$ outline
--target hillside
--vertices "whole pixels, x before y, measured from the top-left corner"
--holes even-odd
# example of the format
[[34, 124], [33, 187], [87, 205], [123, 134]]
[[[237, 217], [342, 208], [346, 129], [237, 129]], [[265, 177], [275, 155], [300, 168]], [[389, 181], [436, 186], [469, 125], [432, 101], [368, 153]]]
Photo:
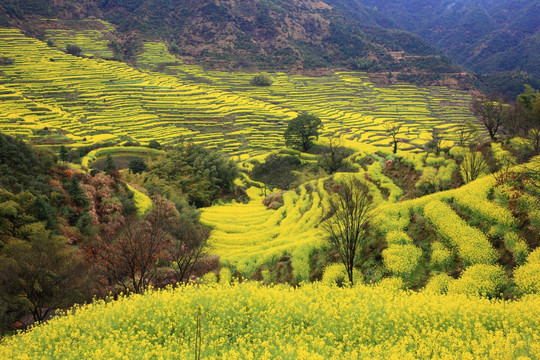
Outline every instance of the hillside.
[[540, 53], [540, 4], [534, 0], [511, 1], [507, 0], [483, 1], [460, 0], [454, 1], [439, 1], [417, 0], [412, 1], [392, 0], [383, 2], [370, 0], [344, 1], [350, 4], [361, 3], [387, 16], [395, 26], [419, 35], [444, 52], [467, 69], [481, 74], [499, 72], [526, 72], [540, 80], [540, 69], [536, 61]]
[[91, 16], [104, 19], [114, 24], [117, 30], [112, 39], [118, 43], [129, 42], [127, 48], [119, 49], [133, 61], [132, 54], [140, 50], [140, 39], [163, 42], [185, 60], [217, 68], [313, 70], [319, 68], [344, 68], [375, 71], [431, 72], [452, 73], [459, 71], [433, 47], [415, 35], [385, 27], [384, 20], [373, 11], [366, 11], [363, 18], [351, 17], [321, 0], [285, 1], [270, 0], [243, 2], [221, 1], [156, 1], [152, 0], [99, 2], [90, 0], [80, 2], [65, 0], [58, 2], [17, 0], [4, 3], [3, 25], [12, 24], [40, 37], [49, 25], [41, 19], [53, 17], [63, 21], [64, 29], [74, 29], [73, 20], [86, 19]]
[[5, 56], [14, 60], [13, 64], [2, 66], [2, 105], [5, 116], [0, 126], [6, 133], [21, 135], [38, 143], [86, 145], [107, 141], [137, 141], [143, 144], [155, 139], [170, 145], [185, 139], [222, 150], [230, 155], [259, 154], [282, 147], [282, 133], [286, 121], [303, 111], [310, 111], [320, 117], [326, 125], [325, 132], [340, 134], [369, 143], [388, 143], [382, 123], [387, 119], [406, 122], [409, 141], [402, 146], [411, 150], [426, 143], [429, 130], [435, 125], [451, 137], [459, 123], [472, 118], [468, 106], [469, 97], [467, 93], [440, 87], [420, 88], [406, 83], [383, 87], [373, 84], [364, 73], [337, 73], [331, 76], [317, 78], [281, 73], [274, 74], [275, 84], [267, 88], [254, 87], [248, 84], [254, 74], [245, 73], [205, 72], [201, 67], [170, 63], [162, 54], [168, 54], [161, 43], [145, 43], [145, 51], [140, 58], [141, 67], [155, 68], [164, 64], [167, 75], [136, 70], [122, 63], [71, 56], [34, 39], [24, 37], [19, 31], [6, 29], [0, 32], [0, 48]]
[[[464, 73], [419, 36], [439, 28], [464, 43], [441, 42], [448, 50], [475, 43], [479, 31], [489, 35], [506, 24], [508, 15], [523, 20], [528, 0], [506, 16], [507, 2], [492, 0], [429, 3], [392, 1], [385, 4], [342, 0], [104, 0], [0, 0], [0, 359], [186, 359], [417, 359], [539, 359], [540, 297], [540, 92], [533, 86], [522, 87], [526, 73], [476, 76]], [[497, 79], [520, 94], [509, 101], [484, 95], [466, 84], [481, 83], [484, 76]], [[432, 16], [415, 23], [419, 12]]]

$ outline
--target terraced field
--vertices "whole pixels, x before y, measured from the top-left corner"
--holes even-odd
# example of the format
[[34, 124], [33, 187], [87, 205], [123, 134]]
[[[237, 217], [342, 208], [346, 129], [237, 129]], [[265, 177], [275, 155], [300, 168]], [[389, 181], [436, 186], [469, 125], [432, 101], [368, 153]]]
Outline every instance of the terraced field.
[[[1, 115], [0, 129], [9, 134], [17, 134], [33, 140], [48, 138], [49, 143], [69, 143], [74, 146], [109, 140], [118, 141], [135, 140], [145, 143], [155, 139], [167, 144], [188, 140], [233, 156], [244, 155], [256, 156], [283, 146], [282, 135], [286, 121], [305, 110], [323, 119], [326, 134], [337, 134], [348, 140], [385, 147], [389, 144], [384, 124], [391, 121], [402, 124], [401, 137], [407, 142], [400, 145], [400, 150], [413, 150], [426, 142], [433, 127], [441, 129], [450, 141], [454, 137], [456, 125], [471, 117], [468, 108], [468, 94], [437, 87], [423, 89], [405, 83], [383, 88], [374, 84], [362, 73], [337, 73], [332, 76], [316, 78], [278, 73], [272, 75], [276, 81], [268, 88], [251, 87], [248, 82], [254, 74], [240, 73], [205, 72], [200, 67], [174, 63], [175, 59], [161, 43], [147, 43], [138, 59], [140, 68], [155, 69], [164, 64], [166, 72], [177, 75], [138, 71], [124, 64], [96, 59], [78, 58], [49, 47], [37, 40], [24, 37], [18, 30], [4, 29], [0, 31], [0, 52], [15, 62], [3, 67], [0, 81]], [[59, 45], [68, 36], [60, 31], [51, 31]], [[104, 52], [103, 46], [91, 39], [91, 33], [81, 33]], [[88, 54], [99, 50], [84, 49]]]
[[98, 30], [87, 30], [77, 31], [71, 30], [51, 29], [46, 31], [45, 36], [46, 39], [52, 42], [53, 46], [63, 50], [69, 45], [73, 45], [77, 46], [82, 50], [82, 54], [89, 57], [112, 58], [114, 55], [112, 50], [108, 46], [109, 40], [104, 37], [104, 33]]
[[[343, 145], [358, 151], [349, 161], [360, 170], [355, 176], [368, 180], [382, 220], [377, 223], [377, 232], [387, 240], [388, 247], [383, 254], [387, 274], [399, 277], [406, 281], [417, 272], [422, 258], [431, 263], [429, 268], [430, 276], [449, 272], [444, 266], [449, 257], [464, 267], [485, 266], [494, 271], [499, 256], [491, 244], [493, 238], [508, 239], [507, 250], [525, 260], [530, 250], [520, 237], [518, 228], [510, 211], [490, 197], [495, 190], [492, 176], [478, 180], [461, 189], [440, 193], [412, 201], [399, 202], [404, 192], [382, 172], [386, 161], [394, 160], [385, 131], [385, 123], [401, 123], [399, 157], [419, 172], [434, 169], [438, 184], [448, 183], [457, 165], [453, 159], [426, 155], [420, 147], [428, 141], [433, 128], [439, 129], [449, 144], [456, 139], [456, 127], [472, 117], [468, 109], [470, 95], [441, 87], [420, 88], [407, 83], [386, 87], [374, 85], [364, 73], [343, 72], [317, 78], [279, 73], [272, 74], [275, 83], [268, 87], [253, 87], [249, 83], [254, 74], [205, 71], [197, 66], [183, 64], [168, 53], [165, 44], [147, 43], [138, 59], [142, 71], [117, 62], [71, 56], [11, 29], [1, 29], [0, 34], [0, 52], [14, 63], [1, 66], [0, 93], [0, 131], [40, 143], [78, 146], [111, 140], [115, 142], [134, 140], [144, 143], [156, 140], [163, 144], [191, 141], [243, 161], [283, 147], [282, 135], [287, 121], [304, 111], [317, 115], [324, 121], [324, 136], [340, 137]], [[282, 194], [283, 205], [276, 210], [269, 210], [263, 205], [260, 189], [250, 188], [251, 201], [247, 204], [230, 204], [204, 209], [201, 220], [214, 229], [210, 239], [213, 252], [221, 257], [222, 261], [247, 275], [252, 275], [262, 265], [275, 262], [284, 256], [290, 257], [296, 282], [308, 279], [310, 254], [327, 246], [317, 226], [323, 214], [327, 192], [323, 178]], [[420, 216], [442, 237], [440, 242], [428, 245], [422, 244], [409, 232], [411, 217]], [[362, 170], [355, 160], [367, 155], [371, 156], [373, 163]], [[474, 215], [485, 227], [475, 227], [469, 224], [468, 214]], [[162, 69], [166, 74], [149, 70]], [[503, 156], [500, 148], [494, 153]]]
[[295, 116], [294, 112], [274, 105], [214, 89], [207, 86], [185, 83], [172, 76], [140, 72], [124, 64], [96, 59], [78, 58], [50, 48], [35, 39], [26, 38], [17, 30], [5, 29], [0, 31], [0, 50], [4, 56], [14, 60], [14, 64], [2, 67], [2, 121], [0, 129], [9, 134], [19, 134], [33, 140], [43, 139], [43, 135], [36, 130], [45, 128], [61, 141], [80, 145], [109, 140], [135, 140], [145, 143], [155, 139], [165, 144], [186, 140], [202, 144], [209, 149], [218, 149], [234, 156], [259, 150], [267, 151], [283, 144], [277, 129], [283, 127], [284, 121]]
[[[445, 293], [450, 290], [472, 294], [489, 293], [494, 297], [509, 280], [496, 263], [506, 250], [513, 255], [522, 266], [530, 256], [530, 263], [536, 263], [535, 255], [529, 255], [531, 250], [520, 234], [521, 230], [516, 219], [503, 200], [505, 196], [493, 176], [486, 176], [455, 190], [446, 191], [408, 201], [399, 202], [403, 191], [381, 172], [381, 165], [386, 159], [382, 157], [380, 162], [375, 162], [366, 169], [352, 175], [338, 174], [333, 177], [338, 181], [345, 176], [355, 176], [362, 180], [369, 176], [369, 185], [376, 205], [374, 225], [375, 232], [386, 240], [387, 247], [382, 254], [387, 275], [397, 276], [407, 283], [419, 271], [427, 271], [427, 276], [433, 283], [427, 283], [432, 291]], [[230, 204], [204, 209], [200, 220], [214, 229], [211, 235], [210, 242], [213, 252], [221, 257], [223, 262], [249, 276], [259, 267], [266, 264], [275, 264], [280, 257], [290, 256], [296, 282], [309, 279], [309, 259], [311, 254], [327, 246], [318, 227], [326, 207], [325, 199], [329, 196], [325, 188], [325, 179], [320, 179], [283, 194], [283, 205], [276, 210], [269, 210], [261, 204], [260, 189], [251, 189], [252, 201], [248, 204]], [[468, 268], [501, 274], [500, 281], [495, 288], [485, 289], [465, 276]], [[411, 230], [419, 219], [425, 219], [427, 226], [437, 233], [438, 241], [427, 243], [421, 240], [423, 236]], [[466, 279], [454, 280], [447, 276], [441, 285], [441, 276], [456, 270], [447, 266], [458, 263]], [[529, 196], [526, 201], [531, 210], [540, 208], [538, 197]], [[503, 250], [494, 248], [495, 238], [504, 241]], [[533, 222], [540, 223], [538, 212], [532, 211], [530, 216]], [[474, 225], [468, 222], [474, 218]], [[515, 269], [505, 269], [510, 273]]]

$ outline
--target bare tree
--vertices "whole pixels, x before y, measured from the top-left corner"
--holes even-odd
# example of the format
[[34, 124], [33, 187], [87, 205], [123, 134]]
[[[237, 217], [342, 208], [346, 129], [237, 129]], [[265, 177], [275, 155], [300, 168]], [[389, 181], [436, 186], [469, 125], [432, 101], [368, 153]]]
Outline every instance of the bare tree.
[[169, 257], [176, 275], [177, 281], [184, 282], [188, 281], [194, 267], [197, 263], [205, 255], [205, 247], [210, 231], [208, 228], [198, 223], [198, 219], [189, 216], [192, 212], [186, 212], [175, 221], [170, 232], [172, 239], [172, 243], [169, 249]]
[[505, 106], [502, 100], [492, 97], [486, 97], [476, 98], [472, 100], [471, 107], [472, 110], [487, 130], [492, 141], [496, 141], [496, 136], [503, 123], [505, 115]]
[[108, 279], [114, 284], [122, 286], [127, 291], [131, 290], [137, 293], [142, 293], [151, 282], [155, 276], [159, 260], [166, 259], [166, 251], [171, 241], [169, 233], [170, 223], [177, 213], [173, 204], [162, 198], [155, 198], [153, 209], [142, 219], [135, 217], [131, 217], [122, 222], [118, 231], [111, 237], [100, 239], [90, 249], [93, 261]]
[[478, 130], [476, 126], [472, 122], [468, 120], [460, 124], [457, 129], [458, 141], [461, 146], [469, 146], [478, 140]]
[[465, 183], [468, 183], [476, 179], [489, 168], [484, 159], [482, 153], [478, 151], [469, 151], [464, 157], [464, 159], [461, 165], [461, 174]]
[[505, 134], [512, 136], [516, 136], [524, 132], [526, 133], [528, 129], [527, 126], [527, 121], [529, 117], [528, 110], [518, 102], [506, 107], [503, 115], [503, 129]]
[[440, 130], [436, 128], [434, 128], [431, 135], [432, 139], [425, 145], [427, 151], [433, 150], [437, 156], [439, 156], [441, 149], [442, 151], [443, 136]]
[[393, 149], [393, 153], [395, 154], [397, 153], [397, 149], [398, 143], [400, 140], [398, 137], [399, 132], [401, 127], [401, 123], [399, 123], [394, 120], [392, 122], [388, 122], [383, 126], [385, 126], [386, 134], [392, 138]]
[[332, 196], [329, 199], [329, 206], [322, 223], [322, 227], [327, 234], [330, 242], [338, 252], [342, 261], [344, 264], [351, 284], [353, 284], [353, 274], [355, 259], [359, 249], [367, 244], [367, 233], [372, 214], [372, 197], [369, 192], [369, 187], [363, 182], [351, 176], [347, 178], [339, 184], [335, 185]]

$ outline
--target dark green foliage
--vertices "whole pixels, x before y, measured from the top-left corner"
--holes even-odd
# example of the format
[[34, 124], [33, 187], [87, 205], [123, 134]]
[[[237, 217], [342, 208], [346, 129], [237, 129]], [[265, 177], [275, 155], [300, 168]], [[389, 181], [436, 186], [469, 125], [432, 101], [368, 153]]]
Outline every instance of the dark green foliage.
[[148, 147], [154, 149], [159, 149], [157, 150], [161, 149], [162, 146], [161, 145], [157, 140], [151, 140], [148, 145]]
[[90, 214], [86, 212], [85, 213], [81, 213], [76, 223], [77, 228], [84, 236], [88, 236], [92, 235], [96, 232], [92, 223], [92, 218]]
[[56, 217], [57, 213], [55, 208], [51, 205], [48, 199], [43, 196], [38, 196], [35, 200], [31, 209], [31, 214], [39, 221], [44, 222], [48, 230], [53, 230], [57, 228], [58, 222]]
[[121, 185], [124, 191], [124, 193], [119, 193], [119, 195], [118, 196], [122, 205], [122, 210], [124, 215], [126, 216], [131, 215], [131, 216], [135, 215], [138, 209], [135, 203], [134, 197], [134, 193], [129, 189], [125, 183], [121, 183]]
[[71, 180], [67, 184], [66, 188], [69, 196], [73, 205], [82, 209], [86, 209], [90, 202], [88, 198], [86, 198], [83, 190], [78, 179], [74, 175]]
[[130, 160], [129, 167], [128, 165], [130, 171], [135, 174], [141, 173], [147, 170], [147, 165], [144, 159], [135, 159], [131, 161]]
[[0, 66], [5, 65], [10, 65], [14, 63], [14, 60], [10, 58], [2, 56], [0, 56]]
[[503, 73], [498, 73], [478, 75], [477, 80], [473, 81], [473, 85], [479, 88], [484, 94], [500, 94], [504, 96], [507, 101], [514, 100], [517, 96], [523, 92], [523, 84], [526, 84], [534, 88], [540, 88], [540, 78], [536, 79], [529, 74], [522, 72], [507, 72]]
[[288, 126], [284, 134], [286, 146], [303, 151], [307, 151], [312, 145], [312, 139], [318, 139], [319, 131], [323, 126], [322, 122], [318, 117], [304, 113], [291, 120], [288, 124]]
[[0, 189], [0, 333], [21, 316], [31, 313], [36, 321], [41, 321], [49, 313], [58, 308], [72, 305], [76, 301], [85, 301], [81, 285], [84, 280], [84, 265], [76, 248], [68, 245], [65, 238], [57, 236], [50, 230], [56, 226], [53, 210], [45, 197], [36, 197], [27, 191], [16, 195]]
[[319, 157], [318, 162], [319, 166], [325, 170], [328, 174], [332, 174], [339, 171], [343, 172], [346, 171], [351, 171], [350, 167], [345, 161], [346, 158], [353, 154], [353, 151], [342, 146], [340, 146], [338, 142], [333, 139], [331, 139], [328, 145], [324, 147], [322, 152]]
[[[391, 0], [382, 2], [375, 0], [364, 0], [362, 3], [377, 10], [397, 27], [416, 33], [436, 46], [467, 69], [483, 74], [506, 72], [528, 72], [538, 81], [540, 77], [540, 69], [537, 63], [540, 52], [539, 22], [540, 2], [533, 0], [523, 0], [519, 2], [509, 0], [483, 1], [458, 0], [453, 2], [420, 0], [413, 1], [403, 0]], [[497, 87], [513, 98], [517, 94], [515, 86], [520, 83], [506, 83], [490, 78], [491, 88], [485, 93], [501, 93], [493, 87]], [[340, 0], [332, 0], [331, 3], [344, 2]]]
[[535, 104], [536, 99], [539, 95], [538, 96], [538, 91], [536, 91], [530, 86], [526, 84], [524, 92], [517, 96], [517, 102], [521, 105], [527, 110], [529, 111], [533, 111], [533, 108]]
[[109, 155], [111, 154], [107, 155], [105, 163], [104, 172], [108, 173], [110, 174], [112, 170], [113, 171], [117, 170], [116, 164], [115, 163], [111, 155]]
[[68, 152], [67, 148], [63, 145], [61, 145], [59, 155], [60, 160], [63, 162], [67, 162], [69, 158], [68, 153]]
[[81, 257], [76, 248], [67, 245], [65, 238], [52, 235], [39, 223], [33, 223], [25, 228], [26, 235], [24, 239], [12, 238], [0, 252], [0, 298], [9, 308], [8, 314], [22, 315], [30, 312], [36, 322], [43, 321], [47, 315], [56, 309], [71, 305], [75, 302], [86, 301], [82, 285], [84, 278], [84, 265]]
[[54, 154], [46, 151], [42, 151], [38, 152], [31, 148], [22, 141], [0, 133], [0, 186], [17, 193], [24, 190], [28, 190], [34, 193], [41, 193], [46, 194], [50, 192], [49, 179], [49, 172], [55, 161]]
[[234, 189], [234, 182], [239, 173], [236, 164], [224, 158], [220, 153], [210, 152], [199, 145], [187, 144], [178, 147], [168, 152], [165, 158], [160, 161], [149, 169], [149, 176], [145, 182], [149, 190], [154, 189], [171, 199], [179, 192], [187, 195], [189, 203], [197, 207], [208, 206], [218, 197], [231, 194]]
[[252, 170], [251, 176], [254, 180], [259, 181], [280, 189], [289, 189], [290, 185], [296, 181], [298, 177], [295, 172], [299, 170], [302, 164], [299, 158], [295, 156], [287, 155], [283, 156], [271, 154], [266, 159], [264, 163], [256, 163]]
[[255, 75], [250, 82], [251, 85], [254, 86], [259, 86], [263, 87], [266, 86], [270, 86], [273, 82], [271, 78], [268, 75], [264, 74], [257, 74], [259, 75]]
[[81, 56], [82, 52], [82, 50], [79, 46], [70, 44], [69, 44], [67, 45], [66, 46], [66, 53], [76, 56]]
[[170, 52], [177, 54], [181, 53], [179, 48], [176, 44], [172, 43], [169, 48]]

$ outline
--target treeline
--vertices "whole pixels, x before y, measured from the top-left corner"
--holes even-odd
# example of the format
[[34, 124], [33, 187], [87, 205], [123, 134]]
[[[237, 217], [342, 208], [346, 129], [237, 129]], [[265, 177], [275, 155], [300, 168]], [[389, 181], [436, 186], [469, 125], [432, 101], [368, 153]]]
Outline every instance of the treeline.
[[525, 84], [525, 90], [522, 94], [518, 95], [515, 101], [509, 104], [505, 104], [502, 97], [494, 95], [482, 96], [478, 96], [473, 99], [471, 106], [473, 111], [483, 125], [492, 141], [496, 141], [499, 135], [504, 135], [508, 139], [514, 137], [519, 137], [522, 141], [522, 150], [520, 157], [522, 160], [527, 159], [540, 153], [540, 92]]
[[218, 266], [218, 259], [205, 256], [205, 244], [210, 231], [200, 224], [197, 208], [234, 193], [234, 181], [238, 174], [235, 164], [194, 145], [187, 145], [171, 150], [140, 176], [151, 195], [153, 206], [145, 215], [138, 212], [133, 193], [123, 180], [120, 172], [111, 164], [102, 172], [83, 173], [72, 169], [49, 150], [35, 149], [12, 137], [0, 133], [0, 335], [19, 320], [21, 326], [45, 320], [57, 309], [122, 291], [141, 292], [150, 285], [161, 286], [188, 281], [193, 273], [201, 274]]

